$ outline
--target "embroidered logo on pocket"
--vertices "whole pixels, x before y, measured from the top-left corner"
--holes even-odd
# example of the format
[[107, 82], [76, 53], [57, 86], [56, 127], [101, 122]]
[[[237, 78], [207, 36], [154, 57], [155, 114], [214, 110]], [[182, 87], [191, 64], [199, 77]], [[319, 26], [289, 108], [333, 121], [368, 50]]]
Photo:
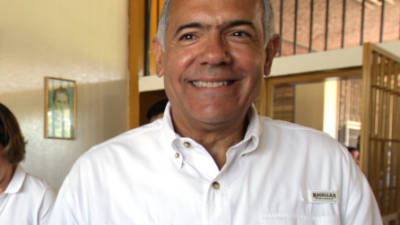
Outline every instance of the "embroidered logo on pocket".
[[310, 198], [312, 202], [330, 202], [334, 203], [337, 202], [337, 194], [336, 192], [326, 191], [311, 191], [310, 194]]

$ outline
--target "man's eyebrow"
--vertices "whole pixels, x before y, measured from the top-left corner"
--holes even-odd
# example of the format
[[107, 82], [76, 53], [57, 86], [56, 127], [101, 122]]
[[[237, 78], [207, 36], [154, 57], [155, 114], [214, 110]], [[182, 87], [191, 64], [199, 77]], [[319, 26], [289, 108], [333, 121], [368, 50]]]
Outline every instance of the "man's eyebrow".
[[[256, 30], [256, 28], [252, 22], [245, 20], [233, 20], [235, 21], [227, 22], [227, 23], [223, 25], [223, 27], [227, 28], [231, 27], [240, 26], [246, 25], [244, 26], [249, 26], [254, 30]], [[198, 22], [193, 22], [191, 23], [185, 24], [178, 27], [175, 33], [175, 36], [179, 34], [182, 30], [189, 28], [200, 28], [205, 27], [207, 26], [203, 24]]]
[[230, 28], [229, 27], [241, 26], [246, 25], [244, 26], [249, 26], [253, 29], [256, 30], [256, 29], [255, 25], [251, 22], [246, 20], [233, 20], [235, 21], [228, 22], [224, 27]]
[[185, 29], [190, 28], [200, 28], [205, 26], [203, 25], [202, 24], [197, 22], [192, 22], [194, 23], [190, 23], [179, 26], [175, 33], [175, 36], [180, 32]]

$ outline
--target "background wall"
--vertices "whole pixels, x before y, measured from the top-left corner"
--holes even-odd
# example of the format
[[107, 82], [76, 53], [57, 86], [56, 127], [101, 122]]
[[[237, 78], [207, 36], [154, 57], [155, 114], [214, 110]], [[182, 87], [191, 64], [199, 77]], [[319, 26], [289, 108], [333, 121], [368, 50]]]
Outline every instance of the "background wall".
[[[91, 146], [101, 142], [128, 129], [128, 15], [128, 2], [124, 0], [72, 0], [66, 1], [38, 0], [32, 1], [14, 0], [12, 1], [0, 1], [0, 101], [9, 107], [14, 113], [18, 119], [25, 137], [28, 142], [26, 158], [22, 165], [28, 172], [42, 178], [55, 187], [59, 187], [74, 161]], [[77, 121], [77, 138], [71, 141], [65, 140], [44, 139], [44, 76], [50, 76], [71, 79], [77, 81], [78, 92]]]
[[306, 126], [323, 131], [333, 137], [337, 139], [337, 131], [338, 109], [338, 87], [339, 79], [329, 79], [324, 81], [303, 83], [299, 83], [295, 85], [294, 105], [294, 122]]
[[299, 124], [319, 130], [323, 130], [324, 114], [324, 82], [316, 82], [318, 83], [313, 83], [297, 84], [295, 87], [295, 122]]

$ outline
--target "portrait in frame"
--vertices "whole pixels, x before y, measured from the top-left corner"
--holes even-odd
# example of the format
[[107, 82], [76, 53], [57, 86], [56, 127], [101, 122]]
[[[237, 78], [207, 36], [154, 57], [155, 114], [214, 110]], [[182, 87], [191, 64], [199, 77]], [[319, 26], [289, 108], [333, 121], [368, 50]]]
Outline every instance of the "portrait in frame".
[[68, 139], [76, 139], [76, 111], [77, 101], [76, 81], [52, 77], [45, 77], [45, 125], [44, 129], [45, 133], [45, 138]]

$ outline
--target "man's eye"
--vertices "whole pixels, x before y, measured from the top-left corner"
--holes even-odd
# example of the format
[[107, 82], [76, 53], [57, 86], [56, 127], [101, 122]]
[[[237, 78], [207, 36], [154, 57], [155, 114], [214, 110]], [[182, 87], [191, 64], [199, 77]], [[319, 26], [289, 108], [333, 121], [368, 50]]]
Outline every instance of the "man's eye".
[[194, 39], [194, 35], [192, 34], [185, 34], [181, 36], [179, 40], [193, 40]]
[[246, 33], [248, 32], [240, 31], [236, 31], [235, 33], [234, 31], [232, 35], [236, 37], [250, 37], [250, 34]]

